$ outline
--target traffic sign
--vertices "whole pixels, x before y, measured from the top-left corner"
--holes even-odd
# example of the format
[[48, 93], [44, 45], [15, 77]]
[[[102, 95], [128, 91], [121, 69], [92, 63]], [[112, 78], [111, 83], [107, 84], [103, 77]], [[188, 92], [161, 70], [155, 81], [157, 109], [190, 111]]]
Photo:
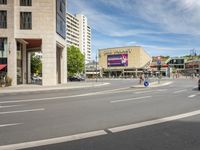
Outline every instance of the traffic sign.
[[161, 61], [159, 60], [157, 60], [157, 65], [161, 65]]
[[144, 84], [145, 87], [148, 87], [149, 86], [149, 82], [147, 81], [145, 81]]

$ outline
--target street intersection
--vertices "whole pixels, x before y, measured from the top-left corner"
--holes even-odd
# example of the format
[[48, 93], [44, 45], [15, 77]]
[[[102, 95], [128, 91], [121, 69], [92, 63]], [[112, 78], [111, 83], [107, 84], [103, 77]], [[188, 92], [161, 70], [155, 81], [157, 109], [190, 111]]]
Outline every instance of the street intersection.
[[42, 149], [51, 150], [55, 149], [62, 150], [76, 150], [80, 149], [87, 150], [105, 150], [124, 149], [128, 150], [134, 149], [157, 150], [168, 149], [172, 150], [183, 149], [200, 149], [200, 93], [197, 89], [197, 81], [190, 79], [165, 79], [171, 84], [150, 88], [138, 88], [133, 86], [138, 84], [138, 80], [122, 80], [108, 80], [109, 84], [104, 86], [87, 88], [62, 90], [33, 92], [28, 94], [24, 93], [11, 95], [0, 95], [0, 150], [25, 149]]

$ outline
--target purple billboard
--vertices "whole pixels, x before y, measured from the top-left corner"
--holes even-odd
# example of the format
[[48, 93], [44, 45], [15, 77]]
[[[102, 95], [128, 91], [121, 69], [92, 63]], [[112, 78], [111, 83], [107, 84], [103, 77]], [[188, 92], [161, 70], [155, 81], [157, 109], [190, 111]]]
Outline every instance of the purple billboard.
[[128, 66], [128, 54], [117, 54], [113, 55], [108, 55], [107, 58], [107, 66], [110, 67], [126, 66]]

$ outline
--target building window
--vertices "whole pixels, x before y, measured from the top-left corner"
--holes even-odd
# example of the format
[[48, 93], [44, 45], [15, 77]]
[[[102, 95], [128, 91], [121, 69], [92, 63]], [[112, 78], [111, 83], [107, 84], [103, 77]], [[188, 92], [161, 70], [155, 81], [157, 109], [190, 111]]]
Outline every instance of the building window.
[[20, 29], [32, 29], [32, 13], [30, 12], [20, 12]]
[[7, 38], [0, 38], [0, 64], [7, 64]]
[[20, 0], [20, 6], [32, 6], [32, 0]]
[[7, 28], [7, 11], [0, 11], [0, 28]]
[[5, 4], [3, 5], [7, 4], [7, 0], [0, 0], [0, 4]]

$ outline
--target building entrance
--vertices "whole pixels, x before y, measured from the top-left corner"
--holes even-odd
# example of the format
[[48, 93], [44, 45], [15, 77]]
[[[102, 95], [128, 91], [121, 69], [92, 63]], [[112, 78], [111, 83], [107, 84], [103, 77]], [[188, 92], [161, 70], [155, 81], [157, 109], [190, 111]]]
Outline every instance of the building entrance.
[[[17, 47], [16, 56], [16, 63], [17, 61], [16, 67], [17, 75], [16, 73], [17, 79], [17, 85], [24, 84], [33, 84], [37, 83], [42, 84], [42, 74], [38, 65], [41, 65], [39, 64], [41, 61], [41, 55], [36, 55], [38, 54], [36, 53], [41, 54], [41, 48], [42, 40], [40, 39], [17, 39], [16, 42], [16, 49]], [[32, 68], [35, 67], [34, 69]], [[39, 81], [41, 82], [38, 82]]]

